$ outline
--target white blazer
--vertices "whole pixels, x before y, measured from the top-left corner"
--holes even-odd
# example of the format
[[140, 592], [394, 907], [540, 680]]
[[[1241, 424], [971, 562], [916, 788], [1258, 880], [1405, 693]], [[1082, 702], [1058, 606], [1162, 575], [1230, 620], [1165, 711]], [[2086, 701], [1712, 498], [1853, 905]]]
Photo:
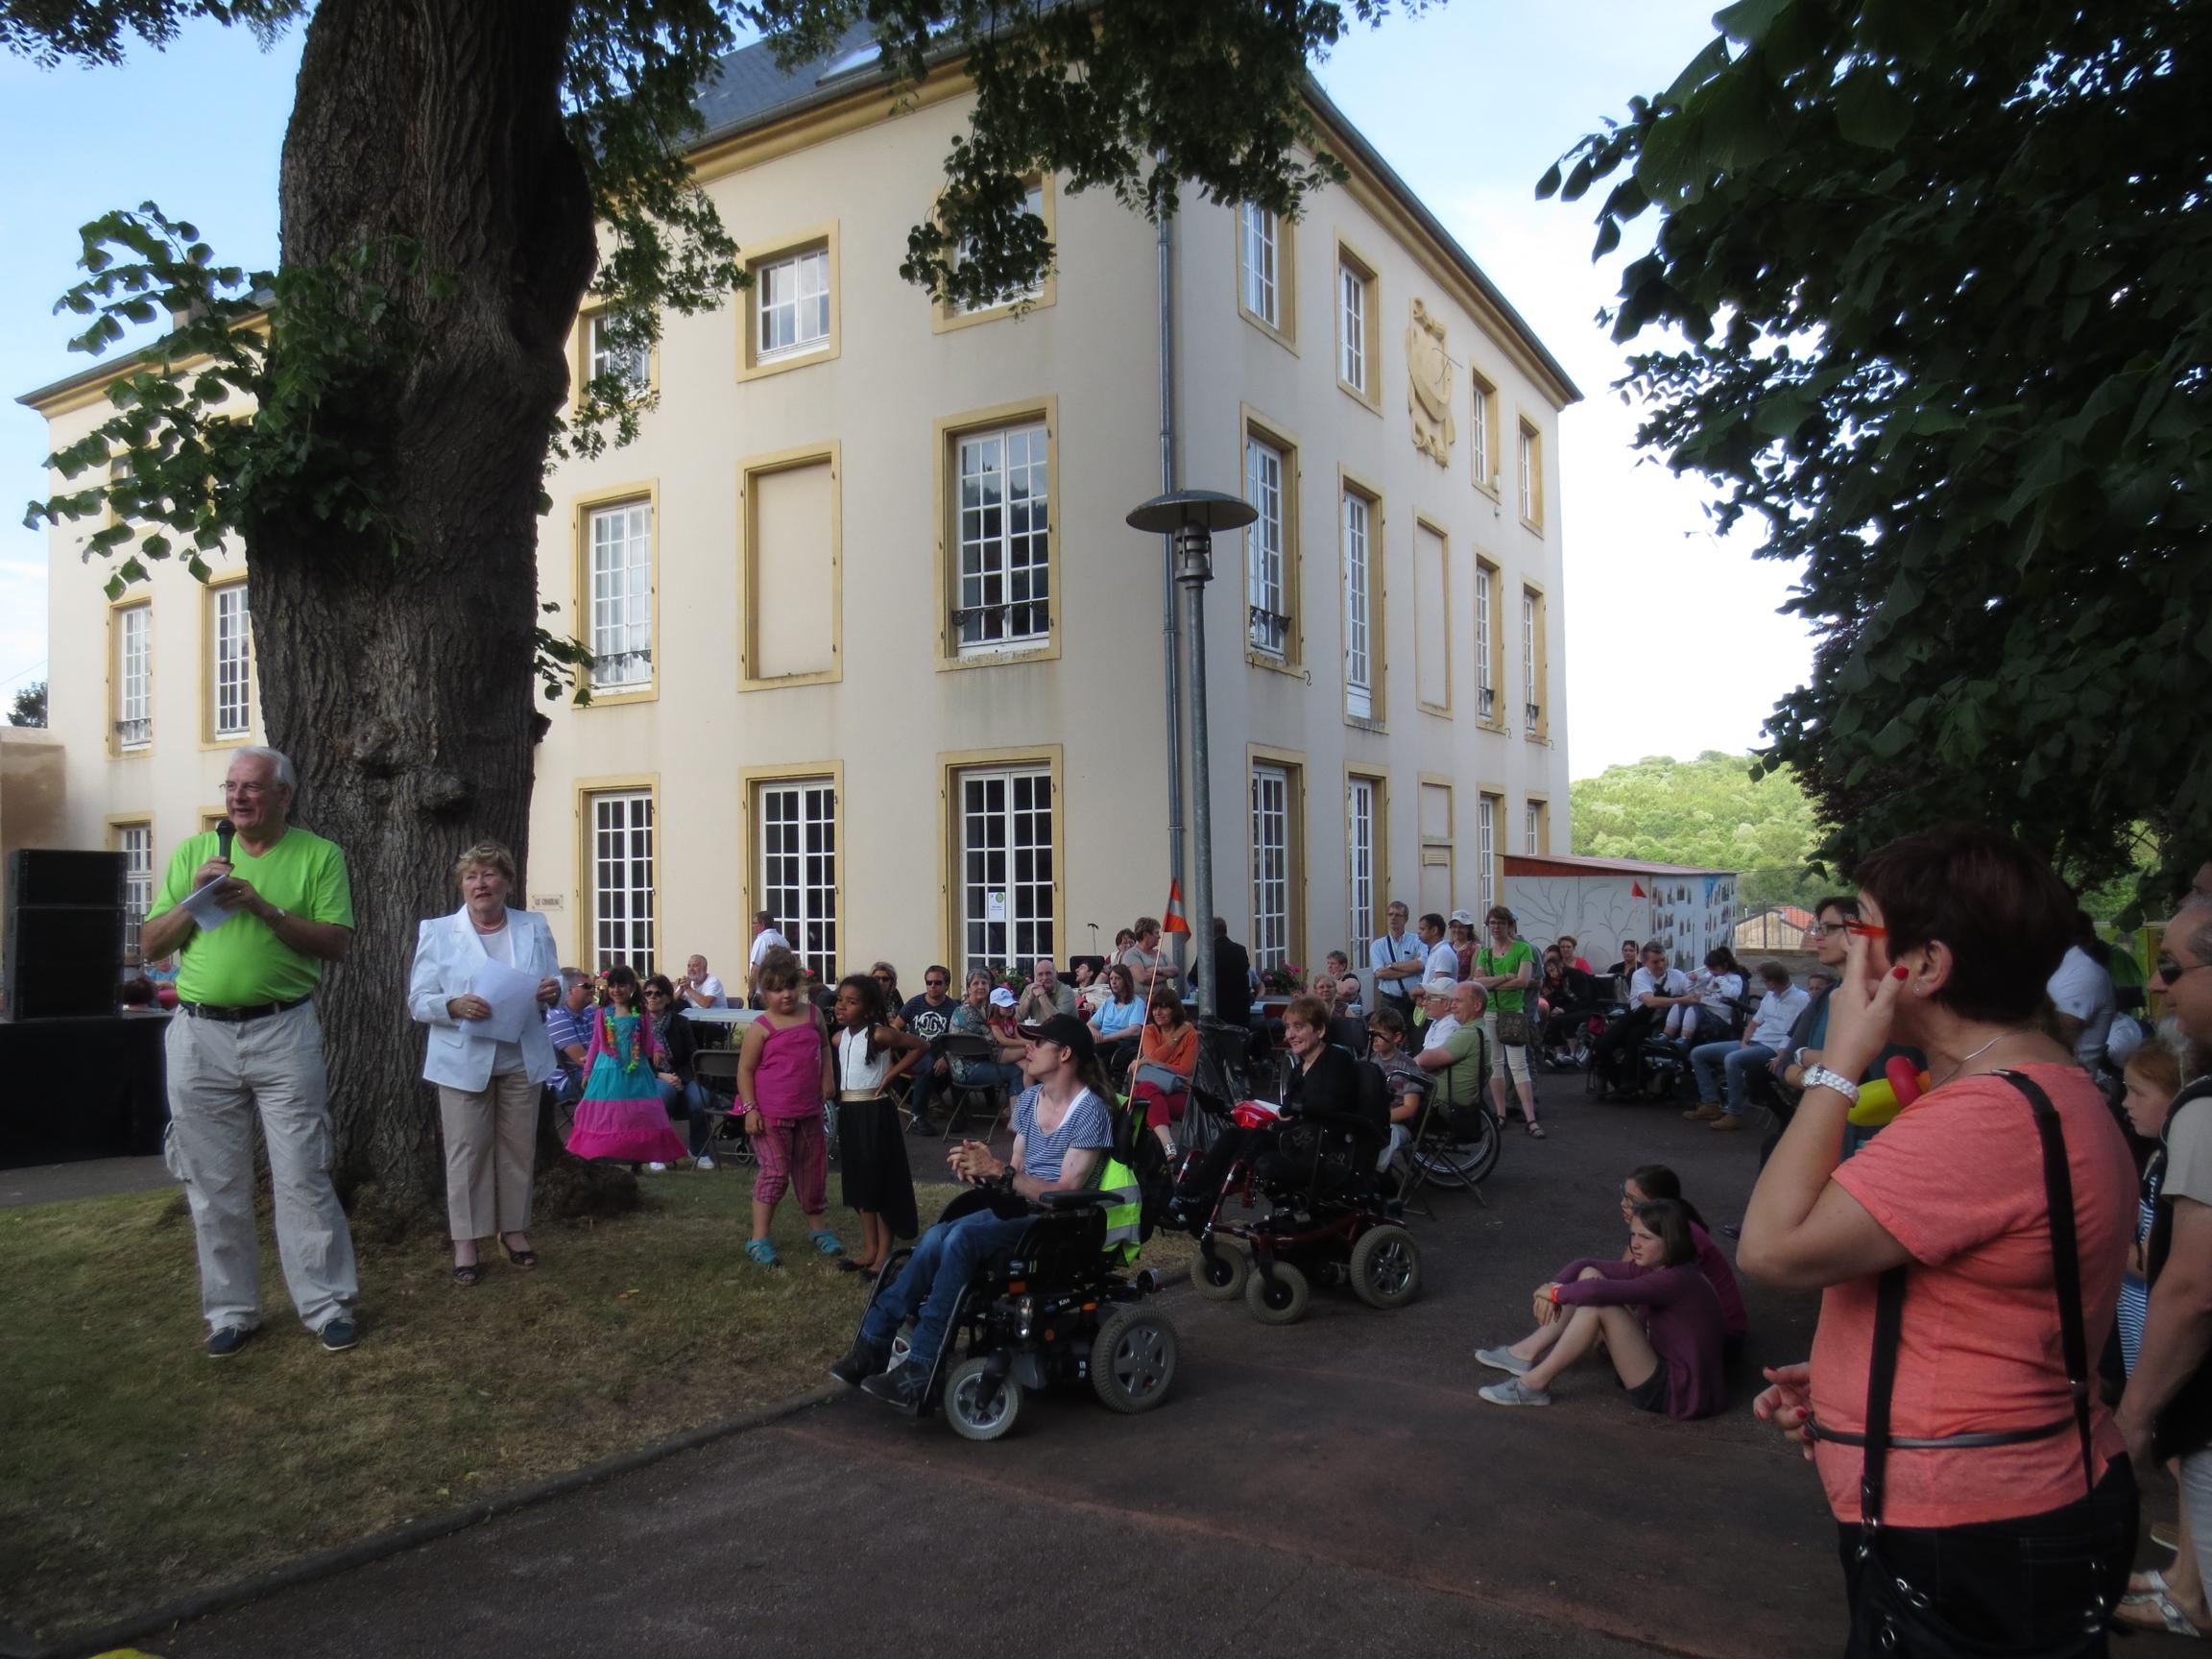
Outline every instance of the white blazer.
[[[492, 1039], [462, 1031], [445, 1006], [449, 999], [467, 995], [487, 954], [465, 904], [450, 915], [421, 922], [407, 998], [411, 1016], [430, 1028], [422, 1074], [427, 1081], [469, 1092], [482, 1091], [490, 1081], [497, 1046]], [[560, 967], [548, 923], [539, 913], [509, 908], [507, 914], [515, 969], [541, 978], [557, 977]], [[557, 1070], [551, 1045], [541, 1020], [526, 1025], [520, 1042], [525, 1070], [533, 1080], [544, 1080]]]

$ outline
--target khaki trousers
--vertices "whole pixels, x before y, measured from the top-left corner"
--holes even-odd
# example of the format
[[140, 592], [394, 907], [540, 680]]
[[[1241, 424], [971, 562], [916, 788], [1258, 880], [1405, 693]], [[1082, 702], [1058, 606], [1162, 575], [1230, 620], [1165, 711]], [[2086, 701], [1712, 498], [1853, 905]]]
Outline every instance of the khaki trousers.
[[329, 1174], [334, 1147], [319, 1023], [312, 1002], [249, 1022], [226, 1023], [175, 1013], [164, 1038], [166, 1079], [172, 1120], [165, 1149], [170, 1168], [186, 1186], [195, 1229], [204, 1315], [211, 1330], [260, 1324], [252, 1128], [257, 1115], [266, 1140], [273, 1180], [276, 1235], [287, 1288], [301, 1322], [318, 1332], [358, 1299], [357, 1274], [348, 1223]]
[[493, 1074], [483, 1091], [469, 1092], [440, 1084], [438, 1091], [445, 1151], [449, 1235], [454, 1239], [475, 1239], [494, 1234], [527, 1230], [530, 1219], [540, 1087], [522, 1070]]

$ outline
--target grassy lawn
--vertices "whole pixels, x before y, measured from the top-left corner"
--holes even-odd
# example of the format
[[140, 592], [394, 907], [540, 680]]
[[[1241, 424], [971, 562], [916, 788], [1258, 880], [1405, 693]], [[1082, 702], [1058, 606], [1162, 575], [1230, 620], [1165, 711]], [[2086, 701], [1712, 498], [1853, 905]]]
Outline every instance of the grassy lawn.
[[[851, 1338], [867, 1283], [814, 1255], [789, 1204], [780, 1216], [781, 1272], [743, 1260], [751, 1173], [676, 1174], [646, 1184], [646, 1210], [617, 1221], [535, 1231], [544, 1264], [525, 1274], [491, 1253], [479, 1286], [454, 1288], [441, 1240], [362, 1250], [362, 1345], [348, 1354], [325, 1355], [291, 1314], [273, 1247], [263, 1252], [264, 1330], [241, 1355], [218, 1363], [204, 1358], [191, 1226], [180, 1191], [145, 1193], [0, 1211], [0, 1620], [49, 1638], [151, 1607], [194, 1588], [227, 1581], [805, 1390]], [[950, 1192], [927, 1186], [919, 1192], [926, 1220]], [[856, 1218], [833, 1207], [832, 1224], [856, 1240]]]
[[[778, 1217], [781, 1271], [759, 1270], [742, 1257], [752, 1173], [735, 1170], [648, 1180], [644, 1211], [618, 1220], [533, 1230], [544, 1264], [525, 1274], [488, 1245], [483, 1282], [469, 1291], [451, 1286], [443, 1240], [361, 1248], [363, 1342], [349, 1354], [325, 1355], [291, 1314], [273, 1246], [263, 1251], [264, 1330], [240, 1356], [216, 1363], [204, 1358], [192, 1233], [181, 1191], [141, 1193], [0, 1211], [0, 1620], [49, 1640], [568, 1469], [807, 1390], [851, 1338], [868, 1283], [814, 1255], [788, 1202]], [[1190, 1239], [1155, 1238], [1144, 1260], [1164, 1271], [1189, 1265]], [[917, 1191], [926, 1223], [953, 1190], [925, 1185]], [[854, 1241], [857, 1218], [833, 1206], [831, 1223]]]

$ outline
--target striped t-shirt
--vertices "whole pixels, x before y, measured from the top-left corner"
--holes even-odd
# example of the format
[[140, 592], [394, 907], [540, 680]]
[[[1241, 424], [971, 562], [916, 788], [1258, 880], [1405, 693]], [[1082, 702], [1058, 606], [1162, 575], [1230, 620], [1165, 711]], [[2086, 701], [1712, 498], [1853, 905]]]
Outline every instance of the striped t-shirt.
[[1048, 1182], [1057, 1182], [1068, 1151], [1084, 1148], [1106, 1149], [1112, 1145], [1111, 1119], [1106, 1106], [1089, 1089], [1080, 1093], [1051, 1134], [1042, 1134], [1037, 1123], [1042, 1085], [1034, 1085], [1023, 1092], [1014, 1107], [1012, 1120], [1015, 1133], [1022, 1140], [1023, 1152], [1022, 1168], [1024, 1174]]

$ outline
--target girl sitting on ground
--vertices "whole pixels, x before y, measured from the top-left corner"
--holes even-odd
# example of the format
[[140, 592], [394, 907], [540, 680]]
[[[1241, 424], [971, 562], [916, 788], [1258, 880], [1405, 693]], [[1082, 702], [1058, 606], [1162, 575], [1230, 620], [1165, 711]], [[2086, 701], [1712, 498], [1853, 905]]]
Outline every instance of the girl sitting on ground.
[[[1742, 1290], [1730, 1262], [1713, 1238], [1697, 1208], [1684, 1197], [1678, 1175], [1668, 1166], [1649, 1165], [1638, 1167], [1622, 1185], [1620, 1205], [1623, 1223], [1633, 1231], [1634, 1207], [1648, 1200], [1665, 1199], [1679, 1203], [1689, 1220], [1699, 1266], [1714, 1290], [1722, 1310], [1726, 1357], [1732, 1358], [1742, 1346], [1748, 1330], [1747, 1313]], [[1633, 1260], [1632, 1254], [1624, 1251], [1622, 1261]]]
[[1634, 1207], [1629, 1262], [1583, 1260], [1567, 1264], [1557, 1280], [1539, 1287], [1534, 1301], [1539, 1329], [1508, 1348], [1478, 1350], [1480, 1363], [1510, 1373], [1503, 1382], [1479, 1389], [1481, 1399], [1501, 1406], [1549, 1406], [1551, 1385], [1568, 1368], [1601, 1345], [1635, 1407], [1687, 1421], [1713, 1415], [1726, 1407], [1722, 1349], [1724, 1336], [1719, 1302], [1698, 1265], [1688, 1213], [1678, 1201], [1656, 1198]]
[[915, 1194], [894, 1099], [886, 1089], [892, 1079], [911, 1068], [929, 1046], [924, 1040], [889, 1026], [878, 978], [855, 974], [841, 979], [836, 991], [834, 1045], [841, 1177], [845, 1204], [860, 1215], [862, 1241], [859, 1257], [839, 1261], [839, 1268], [875, 1273], [885, 1263], [897, 1239], [916, 1238], [919, 1230]]
[[772, 949], [762, 960], [757, 981], [765, 1007], [745, 1031], [738, 1067], [738, 1097], [746, 1105], [744, 1126], [758, 1159], [747, 1257], [763, 1267], [781, 1265], [771, 1238], [774, 1211], [786, 1190], [793, 1190], [809, 1227], [808, 1240], [825, 1257], [842, 1254], [842, 1246], [827, 1222], [825, 1102], [835, 1084], [834, 1058], [825, 1038], [821, 1016], [805, 995], [803, 970], [791, 952]]

